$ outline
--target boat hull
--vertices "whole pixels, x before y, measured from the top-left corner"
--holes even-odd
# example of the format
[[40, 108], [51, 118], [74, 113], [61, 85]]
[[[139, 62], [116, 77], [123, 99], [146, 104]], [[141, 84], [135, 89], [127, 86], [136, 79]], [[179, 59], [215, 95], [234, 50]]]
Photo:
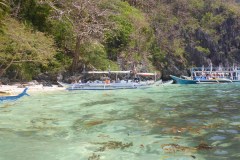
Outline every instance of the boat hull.
[[198, 81], [197, 80], [193, 80], [185, 79], [171, 75], [170, 76], [174, 81], [175, 83], [180, 84], [197, 84]]
[[125, 86], [124, 88], [124, 86], [120, 87], [106, 86], [94, 86], [96, 87], [90, 86], [80, 86], [76, 87], [70, 87], [66, 89], [69, 90], [111, 90], [126, 89], [134, 89], [138, 88], [136, 86], [130, 87]]
[[14, 101], [26, 95], [29, 96], [26, 92], [27, 92], [28, 88], [25, 88], [23, 91], [23, 92], [16, 96], [0, 96], [0, 102], [7, 101]]
[[135, 89], [139, 88], [143, 89], [148, 88], [151, 86], [153, 86], [154, 83], [146, 82], [130, 82], [126, 81], [110, 83], [105, 83], [101, 81], [96, 81], [98, 82], [86, 83], [82, 83], [68, 84], [60, 82], [57, 82], [68, 90], [110, 90], [127, 89]]
[[174, 83], [181, 84], [211, 84], [226, 83], [237, 83], [237, 82], [239, 83], [240, 81], [238, 80], [221, 79], [204, 80], [194, 80], [186, 79], [178, 77], [171, 75], [169, 76], [176, 82]]
[[102, 83], [83, 83], [81, 84], [75, 84], [70, 87], [67, 88], [67, 90], [110, 90], [127, 89], [135, 89], [139, 87], [141, 85], [138, 85], [134, 83], [112, 83], [108, 84]]

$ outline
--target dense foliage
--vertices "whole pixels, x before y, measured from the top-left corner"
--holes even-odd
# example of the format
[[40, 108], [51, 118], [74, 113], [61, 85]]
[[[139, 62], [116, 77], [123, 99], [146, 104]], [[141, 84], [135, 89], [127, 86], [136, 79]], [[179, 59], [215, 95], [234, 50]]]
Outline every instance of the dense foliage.
[[220, 65], [228, 66], [240, 62], [239, 53], [240, 55], [240, 45], [239, 40], [240, 32], [240, 15], [239, 4], [232, 0], [227, 1], [215, 0], [210, 1], [208, 0], [173, 0], [169, 1], [163, 0], [158, 1], [154, 0], [148, 1], [144, 1], [128, 0], [129, 3], [134, 6], [142, 9], [150, 18], [151, 27], [155, 30], [156, 44], [153, 51], [153, 62], [156, 67], [163, 72], [164, 75], [175, 74], [181, 74], [185, 71], [192, 65], [202, 66], [203, 65], [208, 66], [211, 61], [215, 65]]
[[2, 26], [2, 23], [1, 22], [4, 16], [7, 12], [9, 8], [9, 5], [7, 1], [5, 0], [0, 0], [0, 30]]
[[48, 72], [53, 75], [67, 71], [68, 73], [75, 74], [82, 72], [84, 67], [89, 70], [95, 69], [104, 70], [111, 68], [113, 71], [118, 69], [125, 70], [136, 68], [140, 71], [146, 72], [147, 71], [159, 70], [166, 77], [170, 74], [182, 74], [189, 66], [194, 65], [200, 66], [208, 65], [211, 60], [214, 65], [230, 65], [240, 62], [240, 6], [233, 0], [224, 1], [220, 0], [151, 0], [147, 1], [125, 0], [50, 0], [0, 0], [0, 70], [1, 76], [18, 79], [31, 79], [42, 73]]
[[[33, 33], [31, 29], [27, 28], [28, 27], [21, 23], [11, 18], [7, 17], [3, 22], [4, 26], [3, 29], [4, 33], [1, 33], [0, 44], [0, 60], [1, 64], [0, 69], [0, 75], [3, 75], [8, 69], [8, 73], [11, 73], [13, 77], [18, 78], [30, 79], [34, 76], [44, 71], [47, 71], [54, 62], [56, 53], [56, 50], [54, 46], [54, 42], [52, 38], [46, 36], [40, 32], [35, 32]], [[10, 25], [12, 27], [5, 27]]]

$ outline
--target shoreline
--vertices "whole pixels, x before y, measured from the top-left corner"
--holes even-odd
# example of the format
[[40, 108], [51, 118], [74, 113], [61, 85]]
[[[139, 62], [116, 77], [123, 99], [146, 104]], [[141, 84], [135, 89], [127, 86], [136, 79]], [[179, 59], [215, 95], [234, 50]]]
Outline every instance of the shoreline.
[[28, 88], [27, 94], [28, 93], [45, 92], [65, 90], [65, 88], [64, 87], [60, 87], [57, 85], [48, 86], [44, 86], [41, 84], [37, 85], [28, 85], [24, 86], [14, 85], [1, 85], [0, 88], [0, 92], [3, 93], [3, 95], [0, 95], [0, 96], [4, 96], [4, 92], [5, 93], [10, 96], [12, 95], [16, 95], [22, 92], [24, 88]]

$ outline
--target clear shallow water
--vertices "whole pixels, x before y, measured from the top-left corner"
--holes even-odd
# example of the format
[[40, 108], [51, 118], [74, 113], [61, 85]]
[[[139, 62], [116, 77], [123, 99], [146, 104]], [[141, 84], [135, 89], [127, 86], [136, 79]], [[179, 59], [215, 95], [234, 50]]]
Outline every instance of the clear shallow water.
[[61, 91], [45, 93], [37, 93], [33, 94], [29, 97], [25, 97], [15, 102], [0, 104], [0, 160], [94, 160], [166, 160], [217, 160], [240, 159], [240, 155], [239, 151], [240, 145], [240, 85], [236, 84], [223, 84], [217, 85], [213, 84], [211, 85], [180, 85], [160, 86], [142, 90], [92, 91]]

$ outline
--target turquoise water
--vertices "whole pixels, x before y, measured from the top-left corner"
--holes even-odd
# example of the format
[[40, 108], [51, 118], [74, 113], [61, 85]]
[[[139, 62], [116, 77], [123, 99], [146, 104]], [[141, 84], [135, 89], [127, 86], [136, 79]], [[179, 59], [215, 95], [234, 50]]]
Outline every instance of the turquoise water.
[[30, 97], [24, 97], [17, 101], [8, 103], [0, 104], [0, 160], [147, 160], [219, 160], [240, 159], [240, 155], [239, 151], [240, 145], [240, 85], [236, 84], [214, 84], [210, 85], [180, 85], [158, 86], [146, 89], [105, 91], [61, 91], [42, 93], [32, 93]]

